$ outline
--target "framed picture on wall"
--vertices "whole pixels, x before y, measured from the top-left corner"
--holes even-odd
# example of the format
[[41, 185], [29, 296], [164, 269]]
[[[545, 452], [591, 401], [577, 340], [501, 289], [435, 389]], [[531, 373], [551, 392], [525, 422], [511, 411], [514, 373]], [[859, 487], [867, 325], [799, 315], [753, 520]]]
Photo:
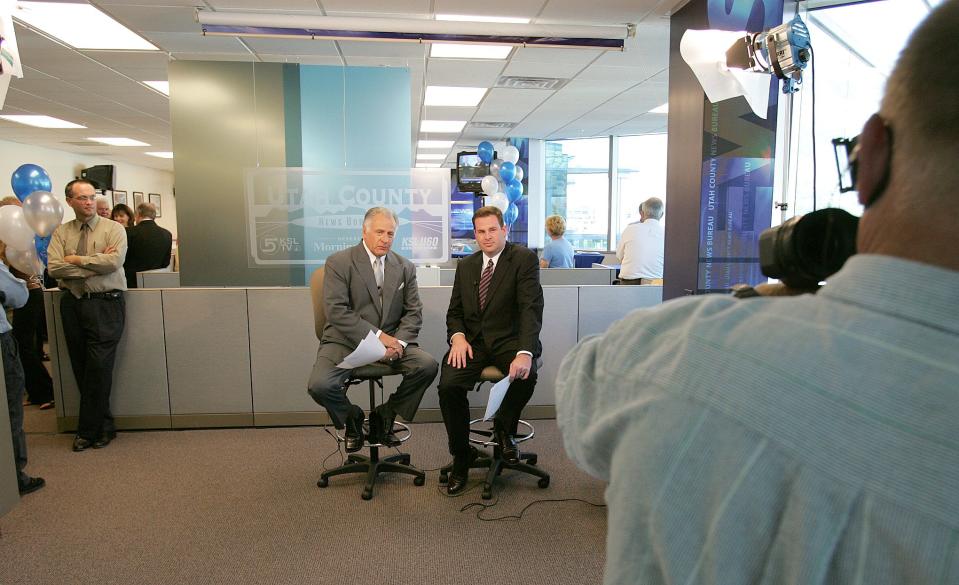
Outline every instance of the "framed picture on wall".
[[159, 218], [162, 216], [162, 198], [160, 194], [154, 193], [150, 193], [148, 197], [149, 197], [149, 202], [155, 206], [156, 210], [156, 217]]
[[136, 208], [140, 203], [144, 202], [144, 194], [141, 192], [133, 192], [133, 209], [136, 214]]
[[127, 205], [127, 195], [126, 191], [113, 191], [113, 201], [114, 205], [122, 204]]

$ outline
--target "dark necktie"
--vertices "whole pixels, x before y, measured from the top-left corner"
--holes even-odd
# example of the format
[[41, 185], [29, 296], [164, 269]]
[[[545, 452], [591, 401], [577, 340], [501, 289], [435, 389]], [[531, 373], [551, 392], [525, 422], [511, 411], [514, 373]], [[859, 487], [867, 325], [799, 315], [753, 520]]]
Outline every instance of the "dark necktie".
[[479, 296], [480, 308], [481, 310], [485, 309], [487, 301], [488, 292], [493, 273], [494, 267], [493, 262], [491, 258], [481, 276], [479, 287]]
[[81, 226], [81, 234], [78, 241], [77, 247], [76, 254], [80, 256], [87, 256], [88, 246], [88, 234], [91, 230], [89, 224], [83, 223]]

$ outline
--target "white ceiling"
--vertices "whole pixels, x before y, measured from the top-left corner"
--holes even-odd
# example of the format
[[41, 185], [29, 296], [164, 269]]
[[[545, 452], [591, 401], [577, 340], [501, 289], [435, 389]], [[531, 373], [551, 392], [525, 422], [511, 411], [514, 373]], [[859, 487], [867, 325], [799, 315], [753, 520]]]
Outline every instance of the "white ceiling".
[[[686, 0], [483, 0], [261, 0], [92, 0], [94, 4], [162, 49], [158, 52], [76, 50], [17, 22], [16, 31], [25, 77], [12, 80], [2, 114], [45, 114], [83, 125], [86, 129], [59, 130], [34, 128], [0, 119], [0, 139], [113, 159], [172, 171], [173, 161], [146, 156], [143, 151], [172, 151], [168, 98], [141, 82], [167, 79], [167, 62], [181, 59], [280, 62], [342, 66], [405, 66], [411, 71], [411, 113], [413, 154], [419, 138], [457, 140], [450, 153], [474, 148], [479, 141], [513, 136], [549, 139], [665, 132], [666, 116], [647, 112], [667, 101], [668, 14]], [[435, 14], [482, 14], [531, 18], [531, 23], [598, 24], [636, 23], [636, 37], [627, 39], [625, 52], [571, 49], [515, 48], [506, 60], [495, 61], [429, 58], [429, 44], [246, 38], [203, 36], [194, 16], [196, 8], [221, 11], [307, 12], [311, 14], [432, 19]], [[503, 75], [563, 78], [570, 81], [558, 90], [492, 88], [477, 107], [463, 108], [422, 106], [425, 85], [478, 86], [491, 87]], [[465, 127], [461, 134], [419, 134], [420, 119], [459, 120], [516, 123], [512, 129]], [[82, 143], [89, 136], [123, 136], [149, 143], [151, 147], [135, 148]], [[55, 0], [74, 3], [84, 0]]]

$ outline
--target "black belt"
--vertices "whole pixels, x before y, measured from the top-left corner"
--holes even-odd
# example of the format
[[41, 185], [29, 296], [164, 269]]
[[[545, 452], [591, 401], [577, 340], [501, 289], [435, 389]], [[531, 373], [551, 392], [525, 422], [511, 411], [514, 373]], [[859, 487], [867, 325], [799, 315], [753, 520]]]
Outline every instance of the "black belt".
[[114, 290], [115, 291], [101, 292], [90, 292], [84, 293], [78, 298], [83, 299], [117, 299], [122, 298], [122, 291]]

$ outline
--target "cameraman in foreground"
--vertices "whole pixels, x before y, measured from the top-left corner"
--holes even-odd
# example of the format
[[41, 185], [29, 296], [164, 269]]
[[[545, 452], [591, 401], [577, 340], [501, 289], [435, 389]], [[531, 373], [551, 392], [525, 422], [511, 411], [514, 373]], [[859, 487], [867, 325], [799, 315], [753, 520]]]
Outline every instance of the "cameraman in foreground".
[[959, 583], [959, 247], [956, 243], [959, 210], [959, 0], [946, 0], [916, 29], [890, 77], [880, 111], [863, 128], [858, 159], [858, 198], [866, 207], [859, 225], [858, 252], [816, 295], [744, 299], [721, 296], [687, 298], [632, 313], [601, 336], [583, 341], [565, 358], [557, 379], [558, 418], [568, 453], [584, 470], [610, 483], [605, 584], [714, 583], [866, 583], [870, 584]]

